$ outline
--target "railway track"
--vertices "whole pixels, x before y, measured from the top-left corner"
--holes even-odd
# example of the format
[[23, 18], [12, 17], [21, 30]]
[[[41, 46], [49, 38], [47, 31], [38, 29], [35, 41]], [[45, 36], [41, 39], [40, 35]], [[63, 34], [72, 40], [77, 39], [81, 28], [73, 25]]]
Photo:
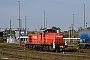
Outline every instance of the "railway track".
[[89, 60], [90, 60], [90, 55], [89, 57], [90, 53], [90, 49], [82, 49], [74, 50], [74, 48], [69, 50], [68, 51], [69, 48], [73, 48], [71, 47], [70, 46], [67, 50], [65, 50], [59, 53], [53, 52], [52, 52], [38, 51], [26, 49], [25, 51], [23, 46], [20, 46], [11, 44], [7, 44], [5, 45], [0, 45], [0, 54], [4, 56], [6, 56], [10, 58], [19, 59], [23, 59], [21, 60], [25, 59], [23, 60], [27, 59], [28, 60], [28, 59], [35, 60], [49, 60], [47, 59], [56, 60], [54, 59], [61, 60], [59, 59], [64, 60], [76, 60], [74, 59], [79, 60], [79, 59], [82, 60], [80, 59], [84, 60], [82, 59], [87, 60], [85, 59]]

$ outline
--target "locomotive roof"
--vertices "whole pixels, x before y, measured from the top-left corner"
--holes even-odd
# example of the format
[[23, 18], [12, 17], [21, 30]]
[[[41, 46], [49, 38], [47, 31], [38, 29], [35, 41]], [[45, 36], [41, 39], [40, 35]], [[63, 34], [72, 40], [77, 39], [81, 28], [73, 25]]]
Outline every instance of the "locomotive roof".
[[42, 32], [47, 33], [56, 33], [56, 31], [52, 29], [46, 29]]
[[48, 31], [48, 30], [57, 32], [55, 30], [51, 29], [47, 29], [43, 31]]
[[52, 29], [48, 28], [48, 29], [41, 30], [42, 32], [47, 33], [54, 33], [58, 32]]

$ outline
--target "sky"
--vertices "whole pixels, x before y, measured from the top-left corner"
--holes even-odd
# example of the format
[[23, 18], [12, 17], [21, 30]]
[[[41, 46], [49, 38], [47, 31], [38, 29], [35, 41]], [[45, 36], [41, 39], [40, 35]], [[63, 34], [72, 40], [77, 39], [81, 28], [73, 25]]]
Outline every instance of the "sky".
[[[26, 17], [27, 28], [29, 28], [31, 30], [35, 30], [35, 29], [39, 30], [41, 26], [44, 27], [44, 12], [42, 11], [45, 11], [45, 18], [47, 18], [47, 27], [50, 28], [53, 26], [58, 27], [60, 27], [62, 31], [64, 30], [68, 30], [71, 25], [73, 24], [73, 20], [74, 19], [74, 23], [74, 29], [76, 29], [81, 26], [82, 27], [84, 27], [84, 3], [85, 5], [85, 21], [88, 22], [88, 26], [90, 26], [90, 6], [89, 8], [90, 4], [90, 0], [20, 0], [20, 18], [22, 21], [22, 28], [25, 28], [25, 15]], [[12, 28], [18, 28], [19, 26], [18, 15], [19, 17], [19, 5], [18, 0], [0, 0], [0, 28], [10, 28], [10, 20], [12, 21], [11, 24]], [[74, 13], [74, 17], [75, 18], [73, 18], [73, 16]]]

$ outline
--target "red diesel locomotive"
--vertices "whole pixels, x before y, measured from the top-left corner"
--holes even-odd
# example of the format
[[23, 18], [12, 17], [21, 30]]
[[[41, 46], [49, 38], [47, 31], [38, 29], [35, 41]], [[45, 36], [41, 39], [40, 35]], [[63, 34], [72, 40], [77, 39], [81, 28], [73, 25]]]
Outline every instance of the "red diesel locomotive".
[[45, 29], [47, 30], [41, 31], [41, 33], [33, 34], [29, 34], [28, 37], [28, 41], [25, 45], [27, 49], [28, 48], [34, 50], [48, 50], [49, 51], [56, 50], [60, 51], [61, 48], [62, 50], [65, 46], [65, 44], [63, 38], [63, 33], [59, 32], [54, 31], [56, 30], [49, 29]]

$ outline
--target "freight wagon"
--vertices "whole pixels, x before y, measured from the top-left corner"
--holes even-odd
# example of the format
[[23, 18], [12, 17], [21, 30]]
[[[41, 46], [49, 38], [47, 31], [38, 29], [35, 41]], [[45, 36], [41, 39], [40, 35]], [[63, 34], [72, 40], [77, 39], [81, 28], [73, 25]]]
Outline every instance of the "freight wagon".
[[80, 39], [79, 44], [79, 48], [90, 48], [90, 30], [82, 30], [84, 31], [80, 31], [79, 34]]
[[29, 34], [28, 37], [28, 41], [25, 45], [25, 47], [30, 49], [37, 50], [43, 50], [50, 51], [55, 50], [59, 51], [65, 48], [65, 44], [63, 38], [63, 33], [59, 32], [54, 31], [56, 30], [49, 29], [47, 29], [40, 32], [41, 33], [33, 34]]

